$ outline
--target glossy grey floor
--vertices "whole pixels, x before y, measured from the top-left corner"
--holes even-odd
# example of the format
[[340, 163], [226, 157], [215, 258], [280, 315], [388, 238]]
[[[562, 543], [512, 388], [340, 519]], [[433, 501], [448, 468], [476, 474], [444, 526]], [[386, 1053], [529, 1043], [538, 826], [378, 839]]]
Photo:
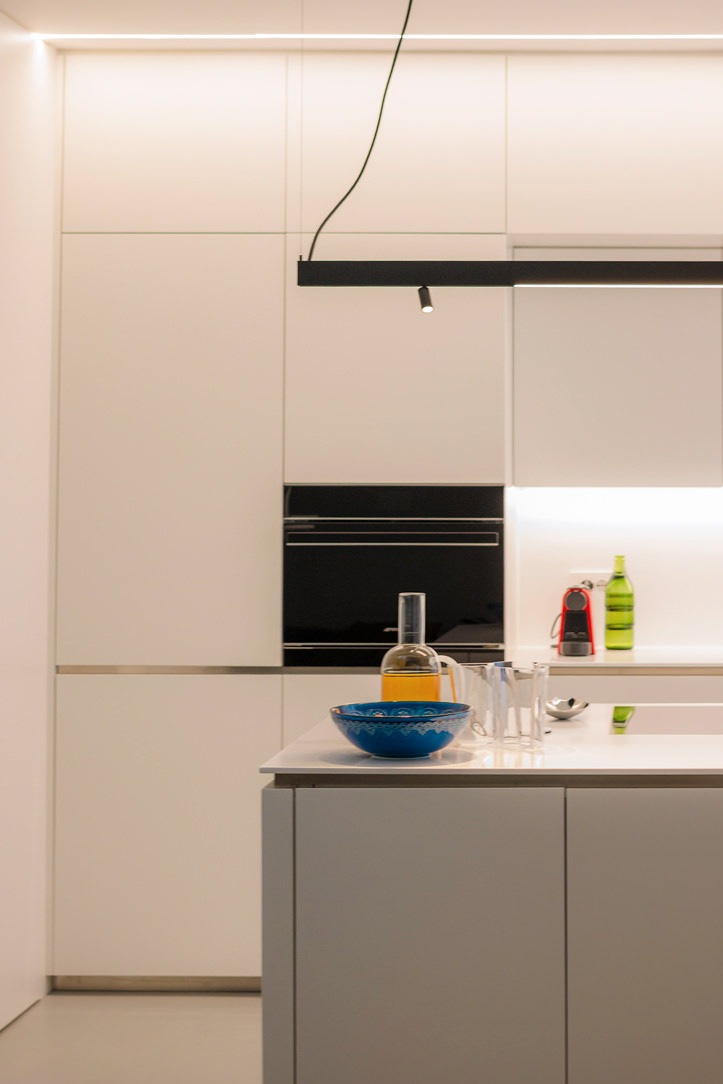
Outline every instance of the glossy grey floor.
[[51, 993], [0, 1033], [0, 1081], [4, 1084], [212, 1084], [261, 1084], [261, 997], [257, 994], [120, 994]]

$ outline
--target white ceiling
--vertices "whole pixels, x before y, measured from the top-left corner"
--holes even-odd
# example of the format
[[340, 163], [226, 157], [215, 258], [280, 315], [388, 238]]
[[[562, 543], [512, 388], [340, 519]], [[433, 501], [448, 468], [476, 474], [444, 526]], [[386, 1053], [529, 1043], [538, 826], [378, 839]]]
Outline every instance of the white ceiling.
[[[72, 34], [108, 33], [249, 34], [370, 33], [399, 34], [406, 9], [406, 0], [0, 0], [0, 11], [30, 31]], [[597, 5], [574, 0], [415, 0], [408, 28], [408, 34], [688, 34], [723, 34], [723, 2], [719, 0], [607, 0]], [[685, 48], [712, 47], [689, 42]]]

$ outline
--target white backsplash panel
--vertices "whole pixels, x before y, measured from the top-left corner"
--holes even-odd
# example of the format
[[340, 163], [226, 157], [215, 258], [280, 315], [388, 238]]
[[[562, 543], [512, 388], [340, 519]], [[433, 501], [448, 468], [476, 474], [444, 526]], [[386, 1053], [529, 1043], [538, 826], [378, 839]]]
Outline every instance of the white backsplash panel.
[[[508, 535], [506, 625], [509, 644], [539, 645], [548, 643], [554, 618], [560, 611], [563, 591], [588, 573], [601, 580], [609, 575], [615, 554], [624, 554], [635, 591], [635, 647], [723, 645], [723, 488], [535, 488], [511, 487], [507, 494]], [[593, 592], [595, 646], [603, 646], [604, 590], [597, 587]]]

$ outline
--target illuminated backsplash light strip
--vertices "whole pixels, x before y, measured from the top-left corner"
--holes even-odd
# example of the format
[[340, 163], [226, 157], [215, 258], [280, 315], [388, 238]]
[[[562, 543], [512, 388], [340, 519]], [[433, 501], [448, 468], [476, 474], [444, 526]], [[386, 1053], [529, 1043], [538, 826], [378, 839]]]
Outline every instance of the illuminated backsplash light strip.
[[614, 523], [654, 526], [686, 525], [686, 530], [715, 524], [723, 527], [723, 488], [716, 486], [694, 487], [508, 487], [507, 500], [514, 503], [516, 515], [527, 524], [539, 523], [574, 524], [578, 527], [582, 524], [605, 526]]

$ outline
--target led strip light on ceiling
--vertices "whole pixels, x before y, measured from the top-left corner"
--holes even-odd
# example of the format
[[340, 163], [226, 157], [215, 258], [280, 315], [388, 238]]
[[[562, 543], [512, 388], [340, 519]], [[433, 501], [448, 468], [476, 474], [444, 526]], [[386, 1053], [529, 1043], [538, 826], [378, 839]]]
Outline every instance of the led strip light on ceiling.
[[[137, 40], [164, 41], [306, 41], [396, 41], [399, 35], [390, 33], [266, 33], [60, 33], [37, 31], [34, 36], [46, 42], [79, 41]], [[450, 34], [436, 33], [428, 34], [410, 33], [405, 35], [405, 40], [429, 42], [462, 41], [481, 42], [653, 42], [708, 42], [723, 41], [723, 33], [662, 34], [598, 33], [540, 33]]]

